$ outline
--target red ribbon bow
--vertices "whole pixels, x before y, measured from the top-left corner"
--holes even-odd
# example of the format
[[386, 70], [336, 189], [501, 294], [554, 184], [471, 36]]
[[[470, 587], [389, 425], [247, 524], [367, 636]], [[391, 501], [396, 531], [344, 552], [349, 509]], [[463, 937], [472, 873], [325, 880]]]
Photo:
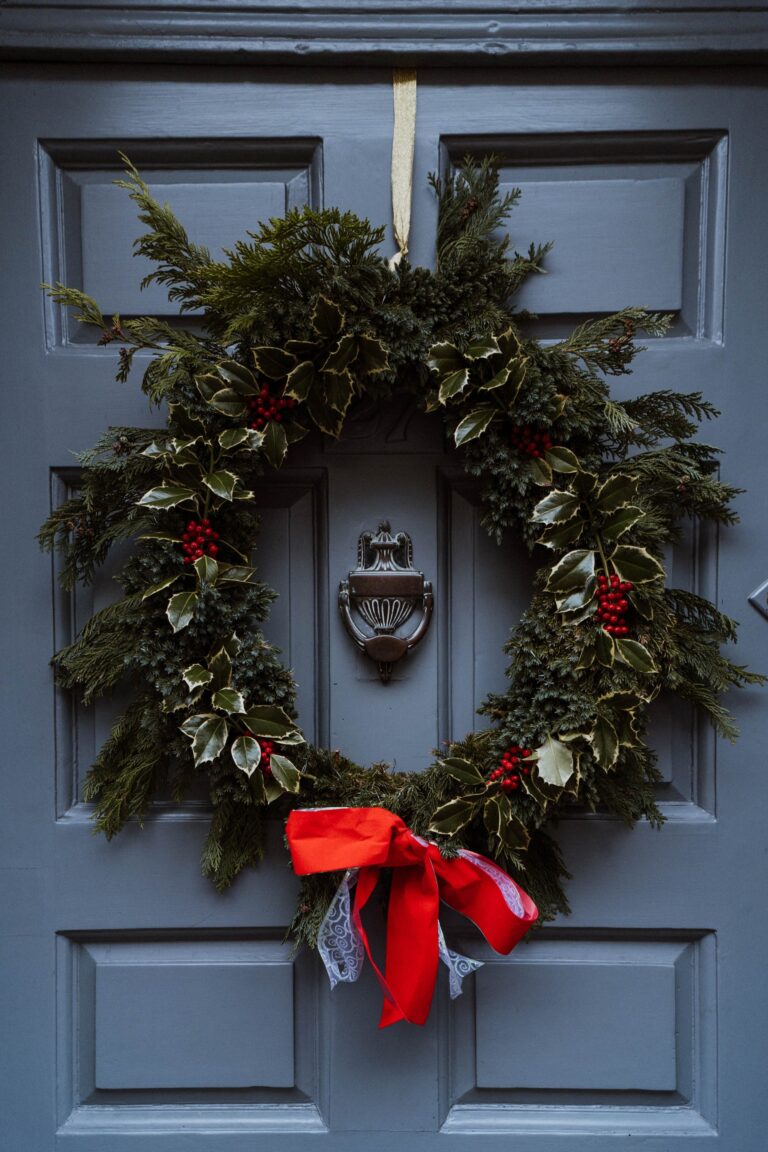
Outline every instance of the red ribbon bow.
[[[438, 915], [440, 899], [473, 921], [496, 952], [509, 954], [535, 921], [539, 912], [531, 899], [491, 859], [469, 852], [446, 860], [435, 846], [416, 837], [398, 816], [383, 808], [330, 808], [292, 811], [286, 829], [295, 873], [303, 874], [359, 868], [352, 915], [367, 954], [386, 993], [379, 1027], [384, 1027], [402, 1019], [419, 1024], [425, 1023], [431, 1005], [439, 960]], [[374, 889], [382, 868], [394, 869], [388, 911], [385, 973], [375, 964], [360, 916]], [[512, 884], [524, 916], [516, 915], [503, 893]]]

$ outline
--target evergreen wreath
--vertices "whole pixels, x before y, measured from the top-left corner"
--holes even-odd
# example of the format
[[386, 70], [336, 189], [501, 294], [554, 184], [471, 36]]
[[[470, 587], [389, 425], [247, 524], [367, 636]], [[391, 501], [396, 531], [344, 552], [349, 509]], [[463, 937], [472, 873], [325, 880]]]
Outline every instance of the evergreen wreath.
[[[719, 697], [729, 687], [762, 679], [721, 654], [720, 645], [735, 639], [735, 623], [691, 591], [666, 587], [663, 556], [687, 516], [729, 525], [737, 519], [729, 504], [738, 490], [718, 479], [717, 450], [694, 439], [700, 422], [718, 414], [699, 394], [660, 390], [620, 402], [611, 398], [607, 378], [627, 374], [638, 351], [637, 332], [662, 336], [669, 319], [634, 308], [585, 323], [564, 340], [544, 344], [525, 334], [527, 316], [509, 303], [527, 276], [541, 273], [548, 245], [512, 254], [498, 232], [520, 193], [501, 194], [495, 160], [467, 161], [452, 177], [430, 179], [439, 207], [436, 271], [383, 259], [384, 230], [336, 208], [294, 210], [261, 226], [219, 261], [193, 242], [169, 208], [159, 204], [125, 156], [127, 189], [148, 229], [134, 247], [157, 265], [144, 282], [163, 283], [182, 311], [201, 310], [204, 329], [183, 330], [152, 317], [105, 320], [93, 298], [65, 285], [46, 286], [54, 301], [75, 309], [77, 320], [101, 330], [100, 344], [119, 343], [118, 380], [126, 382], [137, 350], [153, 351], [141, 385], [152, 404], [168, 406], [164, 430], [114, 426], [83, 456], [80, 494], [53, 511], [39, 535], [43, 546], [63, 553], [63, 586], [90, 580], [114, 543], [130, 538], [134, 548], [119, 577], [125, 595], [93, 616], [74, 642], [53, 658], [59, 683], [89, 702], [128, 680], [135, 695], [91, 767], [84, 790], [98, 828], [111, 838], [130, 818], [141, 820], [158, 791], [181, 801], [201, 774], [207, 781], [213, 815], [202, 855], [202, 870], [221, 890], [263, 854], [265, 819], [270, 805], [282, 816], [294, 806], [381, 806], [400, 816], [418, 835], [436, 837], [447, 855], [465, 846], [493, 857], [531, 893], [544, 919], [566, 910], [564, 861], [546, 826], [576, 805], [661, 824], [653, 789], [660, 776], [645, 738], [647, 707], [663, 689], [704, 709], [722, 736], [737, 735]], [[401, 394], [443, 418], [469, 473], [483, 481], [484, 525], [497, 540], [513, 529], [542, 560], [530, 603], [506, 645], [509, 687], [482, 704], [491, 726], [448, 747], [420, 774], [395, 773], [385, 762], [366, 767], [303, 741], [296, 717], [292, 676], [260, 632], [274, 595], [249, 561], [258, 531], [258, 483], [311, 428], [338, 438], [350, 409], [360, 397], [382, 399]], [[304, 879], [293, 931], [311, 945], [340, 877], [317, 874]]]

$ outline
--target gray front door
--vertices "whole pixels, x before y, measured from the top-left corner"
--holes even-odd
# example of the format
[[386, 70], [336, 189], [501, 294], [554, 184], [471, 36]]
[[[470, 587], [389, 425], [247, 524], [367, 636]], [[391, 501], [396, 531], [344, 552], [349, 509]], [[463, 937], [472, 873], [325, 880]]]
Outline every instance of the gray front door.
[[[96, 295], [106, 311], [170, 313], [161, 293], [139, 298], [127, 199], [111, 185], [124, 149], [202, 241], [217, 249], [292, 203], [338, 204], [378, 222], [389, 219], [390, 72], [8, 67], [3, 84], [3, 359], [5, 499], [2, 875], [3, 1116], [0, 1146], [10, 1152], [233, 1152], [327, 1148], [336, 1152], [519, 1149], [524, 1152], [759, 1150], [765, 1141], [764, 880], [764, 705], [757, 691], [734, 700], [744, 731], [737, 747], [724, 746], [681, 708], [659, 710], [655, 739], [667, 778], [659, 797], [669, 822], [661, 833], [587, 815], [562, 823], [558, 833], [573, 872], [571, 917], [545, 929], [506, 960], [492, 955], [460, 920], [450, 926], [456, 945], [489, 961], [453, 1005], [442, 984], [427, 1027], [376, 1028], [379, 992], [372, 975], [330, 994], [316, 956], [293, 954], [282, 938], [292, 913], [295, 886], [275, 827], [270, 861], [219, 897], [197, 872], [206, 812], [159, 803], [143, 829], [129, 828], [110, 844], [92, 835], [81, 782], [116, 704], [81, 710], [53, 689], [48, 659], [113, 590], [108, 569], [94, 588], [63, 596], [33, 540], [38, 524], [78, 480], [72, 452], [89, 446], [106, 425], [150, 422], [136, 386], [113, 383], [115, 358], [41, 298], [39, 281], [63, 279]], [[555, 239], [547, 277], [537, 278], [525, 298], [543, 336], [555, 336], [586, 316], [633, 304], [675, 313], [671, 337], [652, 345], [622, 389], [699, 388], [725, 413], [710, 436], [727, 451], [722, 474], [750, 491], [738, 501], [744, 524], [718, 537], [693, 531], [670, 559], [675, 582], [702, 590], [744, 623], [740, 660], [764, 667], [764, 619], [747, 606], [747, 595], [768, 576], [763, 520], [762, 386], [767, 176], [761, 133], [768, 107], [760, 77], [746, 72], [613, 73], [574, 69], [566, 73], [421, 73], [411, 257], [428, 264], [434, 250], [435, 208], [425, 175], [470, 153], [497, 152], [506, 182], [524, 190], [511, 224], [515, 246]], [[269, 633], [296, 671], [306, 734], [366, 762], [383, 759], [417, 771], [440, 740], [467, 732], [484, 693], [503, 684], [502, 640], [529, 595], [529, 567], [514, 539], [498, 550], [480, 530], [476, 496], [434, 423], [396, 407], [360, 412], [343, 443], [298, 448], [287, 470], [264, 488], [265, 524], [257, 560], [280, 594]], [[335, 606], [337, 584], [355, 564], [357, 537], [385, 517], [414, 538], [415, 563], [436, 586], [432, 632], [386, 688], [344, 635]]]

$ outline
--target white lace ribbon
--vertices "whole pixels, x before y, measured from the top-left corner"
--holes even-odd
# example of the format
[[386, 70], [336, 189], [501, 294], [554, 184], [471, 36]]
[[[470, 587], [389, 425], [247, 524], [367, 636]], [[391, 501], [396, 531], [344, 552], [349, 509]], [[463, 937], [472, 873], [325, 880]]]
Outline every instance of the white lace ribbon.
[[[351, 892], [357, 880], [357, 869], [350, 869], [345, 874], [338, 887], [319, 929], [317, 942], [318, 950], [327, 972], [331, 989], [339, 983], [354, 983], [359, 977], [363, 967], [365, 953], [363, 943], [353, 919], [351, 909]], [[438, 939], [439, 957], [448, 969], [450, 995], [452, 1000], [461, 995], [463, 979], [482, 966], [482, 962], [463, 955], [449, 948], [446, 942], [442, 928], [438, 921]]]
[[319, 929], [317, 947], [329, 977], [331, 989], [341, 982], [354, 982], [359, 978], [365, 957], [364, 946], [351, 915], [351, 891], [357, 880], [357, 868], [347, 871], [338, 887]]

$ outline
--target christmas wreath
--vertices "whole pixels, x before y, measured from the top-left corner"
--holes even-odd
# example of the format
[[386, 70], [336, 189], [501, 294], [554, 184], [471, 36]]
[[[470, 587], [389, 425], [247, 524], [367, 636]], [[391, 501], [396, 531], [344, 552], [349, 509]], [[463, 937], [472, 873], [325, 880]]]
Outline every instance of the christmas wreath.
[[[568, 873], [547, 826], [576, 805], [658, 825], [655, 755], [645, 741], [647, 707], [664, 690], [703, 708], [723, 736], [736, 736], [720, 697], [725, 688], [759, 679], [719, 651], [735, 635], [735, 624], [704, 598], [666, 585], [664, 556], [686, 517], [731, 524], [733, 488], [719, 480], [717, 450], [695, 439], [699, 423], [718, 414], [699, 394], [659, 390], [621, 401], [611, 398], [608, 378], [629, 373], [640, 332], [661, 337], [668, 319], [633, 308], [585, 323], [563, 340], [539, 342], [511, 302], [525, 278], [542, 272], [547, 246], [511, 253], [498, 232], [520, 194], [499, 192], [498, 169], [491, 159], [431, 182], [439, 207], [436, 271], [381, 257], [384, 230], [336, 208], [294, 210], [261, 226], [219, 261], [194, 242], [126, 160], [126, 187], [148, 231], [135, 244], [182, 311], [200, 311], [204, 325], [186, 330], [151, 317], [105, 320], [93, 298], [60, 284], [48, 288], [52, 298], [101, 331], [100, 344], [119, 344], [118, 380], [127, 381], [137, 350], [152, 350], [141, 387], [167, 414], [165, 428], [113, 427], [82, 458], [82, 487], [42, 527], [41, 542], [63, 554], [63, 584], [90, 580], [116, 541], [131, 540], [132, 553], [120, 572], [123, 597], [97, 613], [54, 661], [58, 681], [88, 702], [128, 680], [135, 694], [91, 767], [84, 790], [98, 828], [111, 838], [131, 817], [140, 821], [158, 792], [181, 801], [202, 775], [213, 812], [202, 855], [202, 871], [221, 889], [261, 857], [268, 811], [345, 806], [383, 809], [438, 846], [442, 860], [486, 852], [530, 892], [544, 919], [567, 907], [562, 885]], [[356, 401], [405, 394], [445, 423], [469, 473], [483, 481], [484, 525], [496, 539], [514, 530], [541, 561], [530, 604], [507, 641], [509, 687], [482, 704], [489, 727], [441, 751], [421, 774], [396, 773], [384, 761], [365, 767], [302, 739], [291, 674], [260, 632], [274, 595], [250, 562], [258, 528], [259, 481], [310, 431], [338, 438]], [[340, 880], [336, 873], [304, 877], [294, 929], [297, 938], [313, 943]]]

